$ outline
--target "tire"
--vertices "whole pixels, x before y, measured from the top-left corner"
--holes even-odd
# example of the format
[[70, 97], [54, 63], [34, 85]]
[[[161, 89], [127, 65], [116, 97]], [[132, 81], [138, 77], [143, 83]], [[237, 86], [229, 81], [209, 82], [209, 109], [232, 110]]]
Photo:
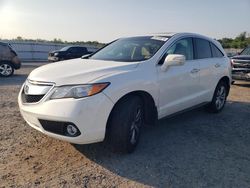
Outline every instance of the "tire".
[[4, 77], [8, 77], [13, 75], [14, 71], [14, 68], [12, 64], [8, 62], [0, 62], [0, 76]]
[[213, 113], [217, 113], [221, 112], [225, 105], [227, 97], [228, 91], [228, 86], [224, 81], [220, 81], [216, 87], [213, 97], [212, 101], [211, 102], [208, 106], [207, 109], [208, 111]]
[[114, 108], [112, 112], [111, 117], [109, 121], [108, 136], [108, 142], [111, 147], [113, 151], [117, 152], [128, 153], [132, 153], [135, 149], [139, 142], [141, 127], [143, 126], [144, 114], [143, 104], [141, 98], [137, 96], [130, 96], [123, 99]]

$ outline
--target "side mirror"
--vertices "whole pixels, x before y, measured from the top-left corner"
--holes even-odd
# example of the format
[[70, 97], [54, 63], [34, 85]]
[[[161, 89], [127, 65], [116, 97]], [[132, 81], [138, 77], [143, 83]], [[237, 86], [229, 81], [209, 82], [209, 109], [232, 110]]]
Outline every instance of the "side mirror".
[[179, 66], [184, 65], [186, 59], [184, 55], [176, 54], [169, 54], [165, 59], [163, 65], [162, 63], [161, 70], [163, 71], [165, 71], [169, 68], [167, 67], [174, 66]]

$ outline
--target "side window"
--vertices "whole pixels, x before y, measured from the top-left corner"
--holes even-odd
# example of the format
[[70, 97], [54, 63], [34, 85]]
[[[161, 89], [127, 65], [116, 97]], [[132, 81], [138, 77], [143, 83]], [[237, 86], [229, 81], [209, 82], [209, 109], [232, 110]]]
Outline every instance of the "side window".
[[78, 53], [80, 50], [80, 48], [76, 47], [71, 47], [71, 49], [70, 47], [68, 51], [72, 53]]
[[87, 52], [87, 48], [83, 47], [80, 47], [79, 49], [79, 53], [86, 53]]
[[224, 56], [222, 52], [212, 43], [210, 43], [213, 57], [223, 57]]
[[207, 40], [196, 38], [195, 41], [195, 49], [196, 59], [211, 58], [212, 56], [210, 45], [210, 44]]
[[72, 53], [74, 49], [72, 48], [74, 47], [70, 47], [67, 51], [67, 52]]
[[186, 60], [193, 60], [193, 45], [192, 38], [185, 38], [183, 39], [182, 39], [178, 41], [174, 44], [171, 47], [167, 52], [167, 55], [172, 54], [180, 54], [185, 56], [186, 58]]

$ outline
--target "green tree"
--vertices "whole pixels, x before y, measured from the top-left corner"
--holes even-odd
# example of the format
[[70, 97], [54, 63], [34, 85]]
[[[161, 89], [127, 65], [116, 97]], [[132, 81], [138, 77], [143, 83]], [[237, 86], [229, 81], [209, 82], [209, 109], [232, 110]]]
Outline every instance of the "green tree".
[[16, 40], [21, 41], [24, 39], [20, 36], [17, 36]]
[[247, 32], [243, 32], [239, 34], [235, 39], [236, 40], [238, 40], [242, 42], [246, 40]]

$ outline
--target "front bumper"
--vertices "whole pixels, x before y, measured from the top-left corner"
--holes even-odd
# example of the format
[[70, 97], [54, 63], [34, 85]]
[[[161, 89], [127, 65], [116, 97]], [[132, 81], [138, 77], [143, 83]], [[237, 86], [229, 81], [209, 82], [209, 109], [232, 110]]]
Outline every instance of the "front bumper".
[[242, 68], [234, 68], [232, 71], [232, 78], [238, 80], [245, 80], [250, 81], [250, 69]]
[[49, 56], [48, 59], [49, 62], [54, 62], [59, 61], [59, 58], [54, 56]]
[[[18, 102], [21, 114], [26, 122], [32, 127], [47, 135], [55, 138], [73, 143], [80, 144], [85, 144], [99, 142], [104, 140], [105, 136], [106, 126], [108, 119], [110, 113], [114, 105], [111, 101], [106, 95], [102, 93], [89, 97], [78, 99], [73, 99], [69, 98], [67, 99], [45, 100], [35, 104], [23, 104], [21, 95], [23, 88], [22, 88], [19, 94], [18, 98]], [[44, 129], [39, 120], [44, 120], [60, 122], [71, 122], [75, 124], [81, 133], [79, 136], [73, 137], [65, 136], [47, 131]]]

